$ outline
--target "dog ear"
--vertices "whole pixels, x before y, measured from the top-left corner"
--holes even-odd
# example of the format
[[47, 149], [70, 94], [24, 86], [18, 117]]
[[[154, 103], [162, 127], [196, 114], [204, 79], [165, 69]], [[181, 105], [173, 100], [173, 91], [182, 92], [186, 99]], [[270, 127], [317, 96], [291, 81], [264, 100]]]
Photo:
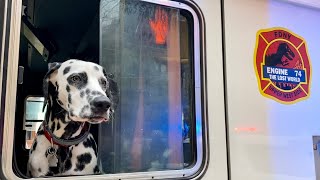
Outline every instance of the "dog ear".
[[43, 80], [43, 93], [44, 97], [43, 112], [45, 108], [45, 107], [48, 103], [49, 99], [49, 81], [51, 74], [57, 70], [61, 65], [61, 63], [53, 62], [54, 63], [49, 63], [48, 66], [48, 71], [44, 77]]
[[109, 86], [106, 93], [109, 97], [112, 103], [113, 109], [117, 109], [116, 108], [118, 104], [119, 98], [119, 91], [118, 86], [115, 80], [114, 79], [114, 75], [112, 73], [108, 73], [103, 69], [104, 76], [106, 77], [109, 84]]

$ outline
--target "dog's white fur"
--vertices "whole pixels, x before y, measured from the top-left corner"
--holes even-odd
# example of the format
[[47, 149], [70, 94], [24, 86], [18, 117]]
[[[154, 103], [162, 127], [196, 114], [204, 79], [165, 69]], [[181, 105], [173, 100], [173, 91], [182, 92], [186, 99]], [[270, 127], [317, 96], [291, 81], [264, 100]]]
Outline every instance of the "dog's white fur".
[[[97, 97], [103, 97], [105, 101], [112, 103], [111, 93], [107, 93], [110, 88], [110, 79], [108, 79], [102, 67], [94, 63], [77, 60], [72, 59], [50, 68], [44, 80], [44, 86], [48, 85], [50, 87], [44, 87], [45, 91], [49, 91], [47, 96], [49, 109], [48, 110], [48, 125], [55, 136], [59, 138], [74, 138], [81, 134], [82, 128], [81, 122], [89, 122], [94, 124], [111, 120], [112, 107], [107, 107], [106, 111], [96, 111], [91, 102]], [[46, 154], [47, 149], [51, 146], [51, 142], [47, 139], [43, 133], [43, 123], [38, 130], [38, 134], [30, 151], [28, 166], [28, 172], [30, 176], [35, 177], [50, 175], [81, 175], [99, 173], [97, 162], [97, 147], [93, 137], [90, 133], [84, 142], [64, 148], [54, 144], [54, 148], [58, 150], [58, 156], [59, 161], [57, 170], [49, 167], [48, 160]], [[65, 157], [59, 157], [65, 151]], [[56, 112], [58, 107], [60, 112]], [[54, 90], [55, 93], [49, 94]], [[87, 77], [83, 76], [84, 73]], [[56, 98], [54, 94], [57, 94]]]

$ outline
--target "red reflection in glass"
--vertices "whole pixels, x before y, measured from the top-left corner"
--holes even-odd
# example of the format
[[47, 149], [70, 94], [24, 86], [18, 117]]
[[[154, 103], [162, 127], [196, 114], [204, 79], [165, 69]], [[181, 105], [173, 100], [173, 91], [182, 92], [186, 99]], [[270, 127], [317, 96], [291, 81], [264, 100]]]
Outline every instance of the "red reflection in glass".
[[149, 20], [149, 23], [152, 31], [154, 35], [156, 44], [160, 44], [161, 45], [166, 43], [166, 40], [168, 32], [168, 16], [167, 12], [159, 7], [157, 7], [155, 11], [155, 16], [154, 20]]

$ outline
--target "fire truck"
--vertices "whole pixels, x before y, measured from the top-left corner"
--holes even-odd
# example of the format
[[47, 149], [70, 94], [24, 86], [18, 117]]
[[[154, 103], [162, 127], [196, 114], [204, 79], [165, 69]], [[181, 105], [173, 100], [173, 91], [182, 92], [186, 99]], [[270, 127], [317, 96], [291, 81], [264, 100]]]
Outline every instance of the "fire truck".
[[0, 5], [0, 132], [0, 179], [28, 179], [28, 161], [39, 127], [46, 120], [46, 102], [43, 92], [43, 79], [51, 63], [62, 63], [72, 58], [97, 63], [112, 75], [119, 88], [118, 100], [113, 120], [107, 123], [93, 124], [90, 129], [98, 146], [98, 165], [101, 173], [69, 176], [47, 174], [38, 178], [65, 179], [175, 179], [234, 180], [320, 180], [320, 120], [317, 112], [320, 104], [320, 88], [317, 78], [320, 73], [320, 23], [320, 2], [315, 0], [89, 0], [66, 1], [62, 0], [1, 0]]

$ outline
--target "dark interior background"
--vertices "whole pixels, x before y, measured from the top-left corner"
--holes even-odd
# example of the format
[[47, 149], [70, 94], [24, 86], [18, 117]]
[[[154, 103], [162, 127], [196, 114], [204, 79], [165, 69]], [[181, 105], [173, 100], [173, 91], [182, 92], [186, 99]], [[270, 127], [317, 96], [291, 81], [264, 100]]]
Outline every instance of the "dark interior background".
[[[22, 33], [20, 41], [20, 49], [19, 66], [24, 67], [23, 80], [23, 84], [18, 84], [16, 108], [15, 136], [14, 147], [13, 168], [16, 174], [22, 177], [26, 174], [26, 170], [29, 150], [25, 149], [25, 132], [23, 129], [23, 122], [24, 102], [26, 97], [31, 95], [38, 96], [42, 96], [42, 79], [48, 69], [47, 68], [49, 62], [62, 62], [72, 58], [76, 58], [88, 61], [99, 63], [99, 0], [79, 0], [75, 1], [55, 0], [23, 0], [23, 5], [27, 7], [22, 11], [22, 18], [25, 18], [33, 26], [35, 31], [44, 43], [49, 44], [51, 48], [49, 60], [45, 61], [39, 53], [30, 45]], [[93, 125], [91, 130], [97, 140], [98, 129], [98, 125]]]

